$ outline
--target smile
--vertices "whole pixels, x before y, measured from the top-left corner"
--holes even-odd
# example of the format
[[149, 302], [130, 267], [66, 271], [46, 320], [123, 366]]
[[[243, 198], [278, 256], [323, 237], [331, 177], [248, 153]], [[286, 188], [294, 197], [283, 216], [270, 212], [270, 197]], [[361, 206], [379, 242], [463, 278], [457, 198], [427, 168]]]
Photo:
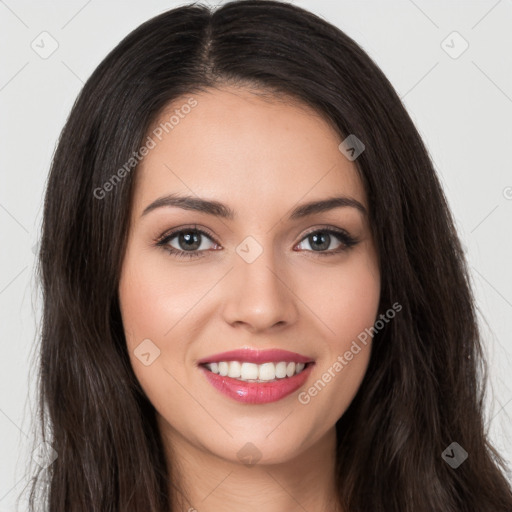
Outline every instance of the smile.
[[259, 365], [254, 363], [235, 361], [224, 361], [217, 363], [215, 362], [204, 365], [213, 373], [248, 382], [267, 382], [279, 379], [289, 378], [302, 372], [306, 366], [304, 363], [286, 362], [281, 362], [275, 363], [271, 362], [265, 363]]
[[295, 353], [278, 349], [259, 351], [248, 349], [243, 349], [214, 355], [197, 361], [199, 368], [213, 387], [225, 395], [237, 401], [250, 404], [261, 404], [277, 401], [289, 395], [298, 389], [304, 384], [311, 372], [314, 362], [311, 358]]

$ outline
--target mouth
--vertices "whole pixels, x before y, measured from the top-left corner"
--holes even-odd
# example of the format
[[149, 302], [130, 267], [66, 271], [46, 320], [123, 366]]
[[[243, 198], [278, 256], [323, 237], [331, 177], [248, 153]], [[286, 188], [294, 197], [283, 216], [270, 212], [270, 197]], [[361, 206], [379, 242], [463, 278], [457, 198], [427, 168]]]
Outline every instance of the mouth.
[[222, 377], [227, 377], [246, 382], [256, 382], [260, 383], [269, 382], [274, 382], [280, 379], [285, 379], [290, 378], [301, 373], [305, 370], [306, 366], [313, 363], [300, 363], [281, 361], [276, 363], [270, 362], [259, 364], [249, 362], [235, 361], [221, 361], [217, 362], [207, 363], [202, 366], [211, 372]]
[[220, 392], [237, 401], [246, 403], [257, 404], [272, 402], [279, 400], [291, 394], [305, 383], [315, 363], [312, 359], [300, 354], [277, 349], [261, 351], [249, 349], [243, 349], [214, 355], [197, 361], [198, 366], [203, 372], [209, 383]]

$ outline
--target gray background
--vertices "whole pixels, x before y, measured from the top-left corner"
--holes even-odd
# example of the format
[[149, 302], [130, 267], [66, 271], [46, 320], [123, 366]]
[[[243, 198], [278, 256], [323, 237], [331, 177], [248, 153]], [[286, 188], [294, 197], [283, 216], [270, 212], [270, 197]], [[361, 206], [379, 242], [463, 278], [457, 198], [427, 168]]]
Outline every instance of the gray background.
[[[512, 337], [509, 330], [512, 313], [512, 228], [512, 127], [512, 0], [466, 1], [327, 1], [293, 1], [327, 19], [357, 41], [379, 65], [398, 92], [425, 141], [446, 191], [469, 262], [490, 369], [486, 419], [492, 440], [507, 460], [512, 462]], [[186, 3], [159, 0], [102, 2], [98, 0], [42, 1], [0, 0], [0, 107], [1, 111], [0, 156], [0, 224], [2, 244], [0, 254], [0, 320], [1, 340], [0, 377], [0, 512], [14, 511], [14, 502], [26, 483], [34, 429], [36, 343], [41, 304], [34, 274], [35, 251], [40, 231], [43, 193], [49, 166], [58, 136], [81, 86], [108, 52], [128, 33], [144, 21], [168, 9]]]

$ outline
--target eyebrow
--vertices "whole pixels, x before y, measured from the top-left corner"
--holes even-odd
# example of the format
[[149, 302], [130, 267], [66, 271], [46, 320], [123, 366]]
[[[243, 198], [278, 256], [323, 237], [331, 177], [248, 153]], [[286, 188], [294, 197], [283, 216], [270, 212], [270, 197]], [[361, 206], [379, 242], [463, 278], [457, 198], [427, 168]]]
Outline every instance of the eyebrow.
[[[234, 220], [236, 217], [236, 212], [226, 205], [220, 202], [186, 195], [171, 194], [158, 198], [147, 206], [142, 213], [141, 217], [156, 209], [163, 207], [176, 207], [187, 210], [191, 210], [199, 212], [229, 220]], [[287, 220], [295, 220], [319, 213], [342, 207], [351, 207], [356, 209], [364, 215], [367, 215], [367, 210], [360, 202], [353, 198], [344, 196], [337, 196], [321, 200], [308, 202], [295, 207]]]

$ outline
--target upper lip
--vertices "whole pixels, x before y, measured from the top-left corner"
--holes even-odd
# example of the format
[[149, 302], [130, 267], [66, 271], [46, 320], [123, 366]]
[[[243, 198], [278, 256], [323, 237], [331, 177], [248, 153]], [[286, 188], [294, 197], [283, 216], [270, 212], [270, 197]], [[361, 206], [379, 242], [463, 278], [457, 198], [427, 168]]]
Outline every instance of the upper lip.
[[279, 349], [258, 350], [249, 348], [242, 348], [244, 349], [239, 349], [215, 354], [201, 359], [196, 363], [201, 364], [225, 361], [236, 361], [260, 364], [268, 362], [279, 362], [283, 361], [287, 362], [306, 363], [313, 362], [314, 359], [297, 353]]

